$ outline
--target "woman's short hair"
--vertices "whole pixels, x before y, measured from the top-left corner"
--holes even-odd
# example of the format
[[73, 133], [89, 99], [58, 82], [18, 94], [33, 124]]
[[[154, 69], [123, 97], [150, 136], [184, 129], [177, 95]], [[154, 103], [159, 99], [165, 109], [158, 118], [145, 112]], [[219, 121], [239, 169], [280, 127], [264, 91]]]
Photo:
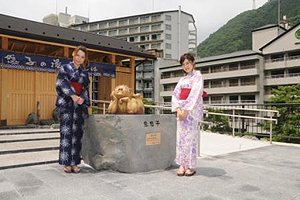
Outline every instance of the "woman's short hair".
[[194, 63], [195, 59], [193, 55], [189, 53], [186, 53], [181, 56], [179, 61], [181, 65], [182, 65], [185, 59], [189, 60], [191, 63]]
[[76, 53], [80, 50], [84, 52], [85, 54], [85, 59], [83, 64], [85, 69], [87, 67], [89, 63], [88, 54], [86, 47], [82, 45], [80, 45], [76, 47], [73, 52]]

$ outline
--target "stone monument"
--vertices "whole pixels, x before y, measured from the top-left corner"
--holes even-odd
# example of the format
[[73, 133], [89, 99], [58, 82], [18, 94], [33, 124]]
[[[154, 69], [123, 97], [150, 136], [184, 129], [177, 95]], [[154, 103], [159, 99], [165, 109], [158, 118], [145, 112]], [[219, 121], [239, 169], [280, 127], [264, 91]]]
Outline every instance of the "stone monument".
[[109, 115], [92, 115], [85, 121], [86, 127], [83, 138], [82, 155], [84, 162], [88, 164], [97, 170], [104, 170], [109, 169], [117, 171], [131, 173], [152, 171], [155, 170], [161, 170], [170, 167], [174, 161], [176, 148], [176, 118], [174, 114], [162, 115]]

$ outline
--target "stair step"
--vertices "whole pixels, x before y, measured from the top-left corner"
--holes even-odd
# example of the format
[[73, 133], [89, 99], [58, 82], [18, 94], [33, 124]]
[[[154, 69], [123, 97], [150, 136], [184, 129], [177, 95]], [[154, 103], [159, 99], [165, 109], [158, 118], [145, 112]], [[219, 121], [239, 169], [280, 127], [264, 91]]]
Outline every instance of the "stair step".
[[12, 154], [0, 155], [0, 170], [5, 169], [20, 167], [30, 166], [37, 165], [54, 163], [58, 162], [58, 158], [59, 152], [58, 150], [50, 150], [46, 151], [32, 152], [28, 152], [17, 154]]
[[36, 141], [19, 142], [7, 143], [9, 142], [4, 143], [0, 143], [0, 155], [3, 154], [13, 153], [28, 152], [39, 151], [43, 151], [51, 149], [57, 149], [59, 146], [59, 142], [60, 142], [57, 138], [56, 140], [52, 140]]
[[14, 129], [12, 130], [0, 130], [0, 135], [11, 135], [28, 134], [41, 134], [52, 133], [56, 133], [60, 131], [59, 129], [26, 129], [22, 130], [18, 129]]
[[60, 137], [60, 133], [58, 132], [53, 132], [55, 133], [51, 133], [33, 134], [27, 134], [9, 135], [0, 135], [0, 143], [11, 142], [22, 142], [38, 140], [50, 140], [59, 139]]

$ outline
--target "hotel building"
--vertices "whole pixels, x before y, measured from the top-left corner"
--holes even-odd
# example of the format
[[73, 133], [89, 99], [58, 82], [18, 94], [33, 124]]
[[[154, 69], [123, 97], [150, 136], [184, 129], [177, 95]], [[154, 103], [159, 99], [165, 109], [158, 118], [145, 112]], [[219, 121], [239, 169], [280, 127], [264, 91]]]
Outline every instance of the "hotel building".
[[[196, 54], [197, 48], [197, 30], [195, 25], [195, 21], [192, 15], [182, 11], [180, 9], [170, 11], [154, 12], [145, 14], [129, 16], [87, 23], [71, 25], [71, 28], [82, 31], [92, 32], [104, 36], [115, 37], [137, 45], [146, 52], [154, 54], [158, 57], [168, 60], [169, 59], [173, 59], [178, 60], [181, 54], [189, 52]], [[154, 100], [155, 88], [156, 68], [157, 64], [153, 63], [153, 61], [146, 61], [136, 60], [136, 81], [135, 90], [143, 95], [143, 97], [150, 100]]]
[[[287, 30], [279, 25], [270, 25], [259, 28], [252, 31], [252, 50], [234, 52], [234, 53], [202, 58], [196, 60], [196, 68], [202, 71], [204, 79], [204, 90], [208, 93], [208, 97], [204, 97], [204, 103], [209, 104], [243, 104], [247, 103], [262, 104], [267, 101], [272, 94], [272, 88], [276, 88], [279, 86], [300, 84], [300, 23]], [[182, 68], [179, 64], [159, 67], [160, 73], [159, 94], [160, 98], [159, 101], [170, 102], [172, 93], [179, 79], [183, 76]]]

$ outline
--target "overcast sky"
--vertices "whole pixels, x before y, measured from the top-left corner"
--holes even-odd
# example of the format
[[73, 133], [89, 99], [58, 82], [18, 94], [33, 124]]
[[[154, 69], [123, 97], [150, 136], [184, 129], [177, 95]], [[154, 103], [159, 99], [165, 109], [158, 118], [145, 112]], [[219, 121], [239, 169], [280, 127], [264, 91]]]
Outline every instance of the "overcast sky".
[[[69, 15], [79, 15], [90, 18], [90, 22], [133, 15], [160, 11], [177, 10], [180, 4], [182, 11], [192, 14], [196, 22], [196, 26], [198, 31], [198, 44], [205, 39], [232, 18], [244, 11], [253, 9], [253, 0], [0, 0], [0, 13], [30, 20], [41, 22], [44, 16], [52, 13], [56, 14], [60, 12], [65, 12], [66, 5]], [[268, 1], [266, 0], [255, 0], [256, 9], [260, 7]]]

